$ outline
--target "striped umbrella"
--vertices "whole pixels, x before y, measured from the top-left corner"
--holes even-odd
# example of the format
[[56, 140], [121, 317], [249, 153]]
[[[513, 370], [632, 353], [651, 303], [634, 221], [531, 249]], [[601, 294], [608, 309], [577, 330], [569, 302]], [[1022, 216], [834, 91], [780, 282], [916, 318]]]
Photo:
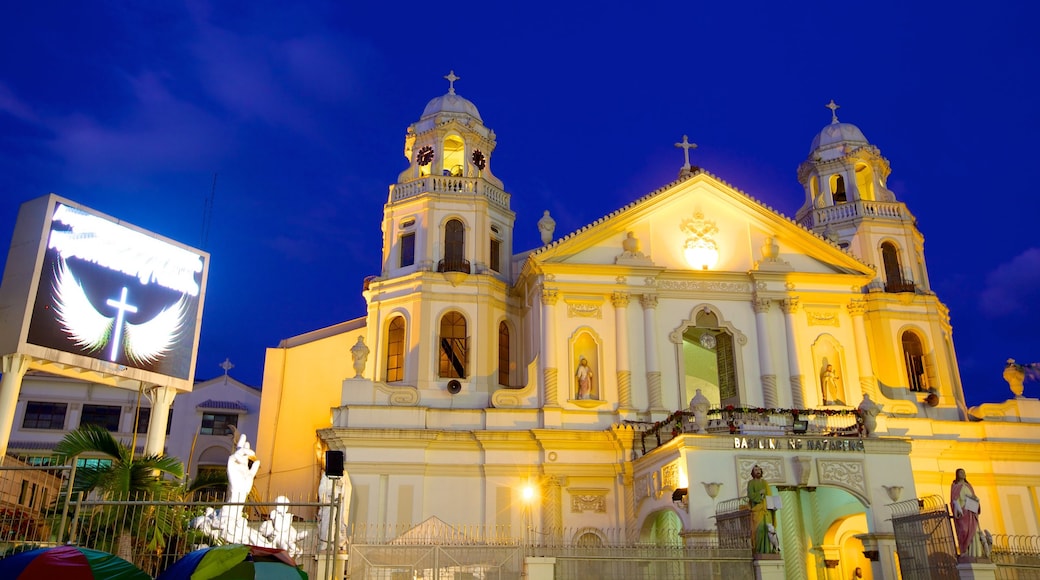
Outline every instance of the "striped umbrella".
[[0, 560], [0, 578], [8, 580], [152, 580], [149, 575], [131, 563], [117, 556], [105, 552], [74, 546], [67, 545], [55, 547], [36, 549], [11, 555]]
[[176, 562], [160, 575], [157, 580], [251, 580], [255, 579], [274, 580], [307, 580], [307, 574], [298, 568], [294, 560], [284, 550], [239, 544], [228, 544], [193, 551]]

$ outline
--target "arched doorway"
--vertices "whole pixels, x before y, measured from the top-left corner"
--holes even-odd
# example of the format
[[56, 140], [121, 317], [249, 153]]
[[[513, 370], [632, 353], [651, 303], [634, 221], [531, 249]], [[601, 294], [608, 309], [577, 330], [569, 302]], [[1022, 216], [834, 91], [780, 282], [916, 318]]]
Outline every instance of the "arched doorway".
[[819, 486], [781, 489], [783, 508], [776, 515], [787, 577], [814, 579], [839, 578], [852, 578], [856, 567], [860, 568], [864, 578], [872, 578], [870, 563], [862, 554], [863, 545], [856, 535], [870, 533], [868, 508], [861, 498], [840, 487]]

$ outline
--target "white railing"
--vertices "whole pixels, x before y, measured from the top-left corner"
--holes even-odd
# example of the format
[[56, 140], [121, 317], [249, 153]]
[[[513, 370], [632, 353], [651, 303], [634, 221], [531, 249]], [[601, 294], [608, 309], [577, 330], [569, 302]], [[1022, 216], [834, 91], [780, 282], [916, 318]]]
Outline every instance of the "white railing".
[[495, 205], [508, 209], [510, 197], [508, 193], [480, 178], [444, 176], [427, 176], [416, 180], [391, 186], [390, 202], [401, 201], [427, 192], [438, 193], [468, 193], [482, 196]]

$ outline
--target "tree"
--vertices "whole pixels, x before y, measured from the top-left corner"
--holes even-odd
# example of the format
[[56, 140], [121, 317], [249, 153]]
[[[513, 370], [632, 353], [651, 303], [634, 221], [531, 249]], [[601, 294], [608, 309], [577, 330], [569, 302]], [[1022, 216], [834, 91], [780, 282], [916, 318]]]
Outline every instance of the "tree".
[[[77, 468], [71, 490], [74, 498], [92, 494], [99, 499], [124, 502], [156, 500], [176, 491], [183, 476], [183, 465], [179, 459], [160, 455], [135, 456], [130, 448], [118, 441], [105, 428], [95, 425], [85, 425], [67, 434], [53, 451], [62, 463], [83, 457], [100, 459]], [[84, 533], [90, 534], [106, 532], [117, 536], [116, 555], [133, 562], [134, 544], [150, 552], [162, 550], [170, 534], [177, 533], [178, 519], [173, 511], [156, 505], [126, 503], [121, 505], [101, 506], [91, 513], [91, 524]]]

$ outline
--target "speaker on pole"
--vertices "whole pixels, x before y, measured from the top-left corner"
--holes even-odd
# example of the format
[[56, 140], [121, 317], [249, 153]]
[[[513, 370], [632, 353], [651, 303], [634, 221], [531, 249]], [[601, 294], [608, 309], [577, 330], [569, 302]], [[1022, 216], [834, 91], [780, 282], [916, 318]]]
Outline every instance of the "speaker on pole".
[[325, 454], [325, 473], [329, 478], [342, 477], [344, 473], [344, 452], [337, 450], [328, 450]]

